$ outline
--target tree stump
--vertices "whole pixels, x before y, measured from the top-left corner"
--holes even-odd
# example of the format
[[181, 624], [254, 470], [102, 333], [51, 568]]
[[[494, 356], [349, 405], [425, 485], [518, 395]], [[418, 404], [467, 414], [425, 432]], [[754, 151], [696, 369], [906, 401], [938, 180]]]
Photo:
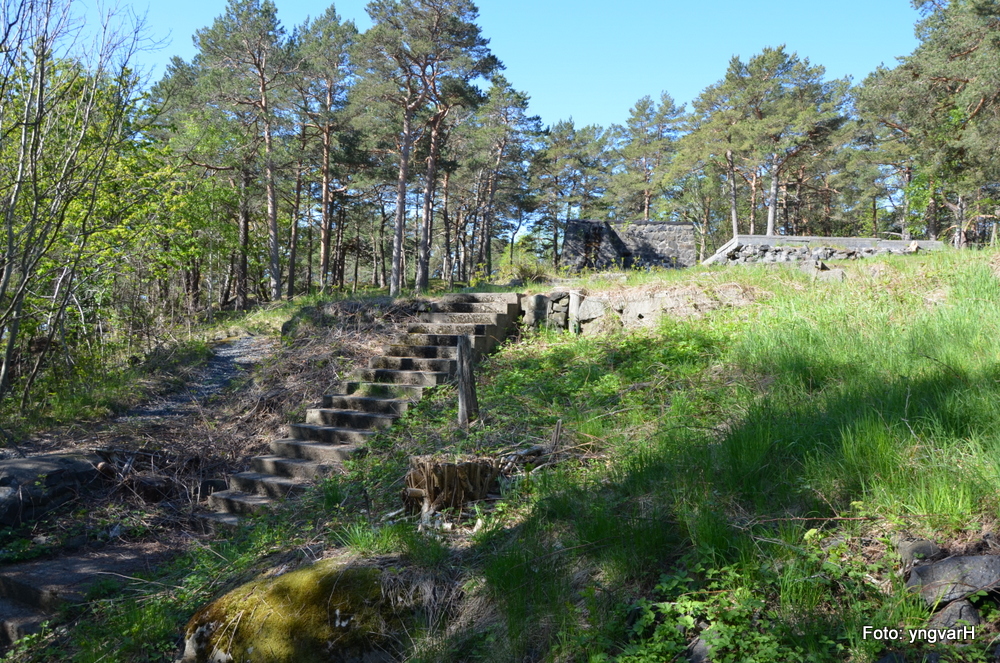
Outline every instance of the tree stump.
[[410, 456], [410, 469], [405, 478], [406, 487], [403, 492], [404, 505], [411, 513], [419, 511], [426, 515], [440, 508], [457, 507], [463, 504], [484, 499], [495, 484], [500, 471], [494, 459], [477, 459], [455, 462], [444, 462], [432, 456]]

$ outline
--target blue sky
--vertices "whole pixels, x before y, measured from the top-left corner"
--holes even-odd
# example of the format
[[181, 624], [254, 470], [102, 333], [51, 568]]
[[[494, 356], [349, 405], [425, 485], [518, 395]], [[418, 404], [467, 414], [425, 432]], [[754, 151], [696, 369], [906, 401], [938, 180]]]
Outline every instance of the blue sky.
[[[691, 102], [702, 90], [722, 77], [733, 54], [748, 59], [765, 47], [786, 44], [789, 50], [826, 67], [828, 77], [852, 76], [858, 83], [879, 64], [894, 65], [897, 57], [910, 53], [916, 45], [912, 27], [918, 16], [907, 0], [841, 0], [835, 3], [810, 0], [618, 0], [615, 4], [582, 0], [479, 0], [480, 25], [494, 52], [507, 67], [504, 73], [514, 87], [531, 95], [531, 112], [540, 116], [546, 125], [572, 116], [577, 125], [623, 123], [635, 101], [646, 94], [657, 98], [664, 89], [679, 103]], [[160, 50], [141, 54], [140, 63], [150, 70], [154, 80], [162, 75], [164, 65], [174, 54], [190, 60], [194, 53], [191, 36], [224, 12], [226, 0], [120, 0], [121, 5], [145, 14], [151, 35], [167, 41]], [[328, 5], [321, 0], [275, 0], [280, 19], [287, 29], [323, 12]], [[353, 19], [362, 30], [370, 25], [364, 8], [368, 0], [344, 0], [334, 4], [343, 19]]]

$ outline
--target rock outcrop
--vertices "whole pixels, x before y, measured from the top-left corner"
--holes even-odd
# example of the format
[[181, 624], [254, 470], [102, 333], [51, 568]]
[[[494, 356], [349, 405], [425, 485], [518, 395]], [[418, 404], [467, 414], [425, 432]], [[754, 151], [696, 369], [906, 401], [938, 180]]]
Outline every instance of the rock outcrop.
[[97, 468], [102, 459], [95, 455], [70, 452], [46, 454], [20, 459], [0, 460], [0, 526], [14, 527], [24, 521], [33, 519], [78, 495], [87, 488], [100, 482], [101, 476]]
[[399, 646], [408, 632], [435, 618], [435, 610], [446, 604], [451, 585], [425, 577], [407, 577], [401, 566], [367, 561], [354, 563], [340, 559], [328, 559], [276, 576], [260, 578], [234, 589], [198, 611], [186, 627], [183, 655], [176, 663], [378, 663], [398, 660]]

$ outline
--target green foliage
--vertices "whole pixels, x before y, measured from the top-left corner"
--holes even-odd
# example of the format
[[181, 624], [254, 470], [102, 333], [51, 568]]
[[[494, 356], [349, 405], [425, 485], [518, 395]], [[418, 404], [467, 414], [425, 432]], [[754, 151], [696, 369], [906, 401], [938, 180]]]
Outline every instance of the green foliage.
[[36, 381], [27, 398], [30, 409], [22, 411], [14, 401], [0, 401], [0, 414], [14, 432], [77, 421], [95, 421], [123, 412], [154, 395], [168, 393], [180, 387], [193, 370], [204, 364], [211, 356], [211, 349], [203, 341], [185, 341], [169, 346], [158, 346], [142, 358], [132, 355], [133, 361], [123, 362], [110, 366], [98, 357], [80, 358], [70, 370], [46, 374]]
[[506, 264], [501, 268], [495, 278], [497, 282], [512, 281], [517, 281], [523, 284], [531, 284], [545, 281], [549, 279], [551, 275], [551, 270], [545, 265], [536, 260], [532, 260], [529, 258], [522, 258], [514, 262]]
[[353, 523], [344, 527], [340, 533], [334, 535], [334, 540], [340, 545], [350, 549], [361, 556], [372, 556], [386, 554], [396, 550], [402, 545], [400, 528], [389, 526], [376, 527], [365, 523]]
[[[1000, 325], [1000, 285], [981, 258], [942, 253], [911, 262], [883, 262], [876, 277], [861, 269], [843, 286], [800, 288], [798, 273], [728, 273], [773, 293], [767, 305], [713, 314], [700, 321], [666, 322], [654, 331], [579, 338], [546, 332], [503, 350], [488, 362], [479, 397], [487, 418], [481, 441], [493, 439], [489, 427], [504, 424], [500, 440], [530, 442], [548, 434], [559, 419], [576, 446], [608, 453], [606, 465], [564, 467], [526, 476], [487, 519], [475, 540], [488, 590], [504, 611], [503, 629], [490, 631], [511, 649], [495, 650], [506, 661], [536, 650], [583, 660], [667, 660], [682, 653], [699, 636], [716, 649], [716, 660], [875, 660], [885, 645], [860, 638], [863, 625], [922, 626], [928, 613], [900, 587], [890, 556], [862, 554], [858, 541], [884, 536], [885, 528], [915, 528], [938, 540], [990, 521], [997, 506], [993, 484], [997, 466], [992, 431], [1000, 420], [992, 359], [999, 350], [993, 330]], [[925, 294], [947, 289], [947, 305], [928, 306]], [[977, 646], [960, 660], [977, 660]]]
[[[666, 660], [687, 650], [692, 640], [699, 636], [711, 652], [712, 661], [762, 661], [843, 660], [847, 653], [871, 645], [855, 642], [854, 629], [858, 624], [883, 623], [902, 626], [901, 618], [911, 625], [922, 623], [925, 615], [913, 598], [906, 598], [890, 615], [880, 614], [879, 588], [870, 579], [886, 570], [877, 564], [867, 564], [845, 555], [846, 547], [834, 541], [821, 548], [823, 536], [811, 529], [793, 546], [771, 552], [778, 561], [773, 568], [737, 565], [721, 566], [698, 558], [696, 552], [681, 559], [672, 573], [663, 574], [653, 591], [656, 600], [642, 599], [632, 607], [631, 642], [615, 660], [625, 663]], [[833, 620], [830, 611], [837, 603], [844, 605]]]
[[[919, 598], [904, 591], [888, 537], [898, 529], [944, 541], [990, 523], [999, 506], [993, 487], [1000, 472], [1000, 406], [994, 358], [1000, 353], [1000, 283], [985, 264], [990, 255], [968, 256], [955, 252], [851, 268], [853, 278], [842, 284], [816, 284], [794, 271], [701, 272], [702, 286], [722, 279], [771, 292], [768, 302], [681, 321], [664, 321], [653, 330], [588, 337], [545, 332], [530, 334], [482, 362], [478, 375], [482, 419], [467, 432], [454, 428], [454, 390], [437, 387], [391, 428], [372, 438], [367, 455], [350, 461], [348, 475], [324, 483], [290, 510], [277, 512], [231, 540], [197, 550], [155, 581], [167, 585], [129, 586], [135, 597], [95, 598], [67, 637], [49, 636], [15, 661], [44, 655], [86, 661], [117, 649], [107, 660], [139, 660], [137, 632], [152, 633], [153, 648], [165, 645], [196, 607], [234, 582], [233, 575], [264, 568], [299, 543], [322, 541], [362, 555], [400, 554], [400, 563], [462, 575], [468, 605], [490, 606], [489, 619], [442, 633], [414, 634], [414, 656], [420, 660], [520, 660], [527, 655], [592, 661], [669, 661], [700, 637], [721, 661], [872, 661], [884, 653], [886, 644], [861, 637], [863, 626], [918, 627], [929, 617]], [[392, 524], [358, 518], [356, 508], [375, 514], [398, 510], [398, 486], [409, 454], [482, 454], [550, 439], [560, 419], [566, 461], [502, 482], [502, 500], [473, 506], [465, 522], [483, 522], [458, 548], [448, 540], [455, 532], [418, 533], [408, 518]], [[958, 653], [936, 645], [911, 650], [945, 652], [955, 660], [976, 661], [984, 649], [977, 644]], [[943, 291], [944, 303], [929, 305], [926, 294]]]

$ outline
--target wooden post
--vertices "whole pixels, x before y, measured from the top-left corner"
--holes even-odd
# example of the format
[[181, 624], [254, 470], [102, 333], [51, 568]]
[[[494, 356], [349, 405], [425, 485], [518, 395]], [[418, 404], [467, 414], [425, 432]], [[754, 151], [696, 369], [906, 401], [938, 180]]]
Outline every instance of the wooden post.
[[578, 334], [582, 331], [580, 329], [579, 312], [583, 297], [580, 291], [570, 290], [569, 295], [568, 322], [568, 328], [571, 333]]
[[478, 402], [475, 389], [475, 382], [473, 372], [473, 358], [472, 348], [469, 338], [464, 335], [459, 335], [457, 344], [458, 354], [457, 362], [458, 396], [459, 403], [458, 422], [463, 429], [467, 429], [470, 421], [476, 419], [479, 413]]

